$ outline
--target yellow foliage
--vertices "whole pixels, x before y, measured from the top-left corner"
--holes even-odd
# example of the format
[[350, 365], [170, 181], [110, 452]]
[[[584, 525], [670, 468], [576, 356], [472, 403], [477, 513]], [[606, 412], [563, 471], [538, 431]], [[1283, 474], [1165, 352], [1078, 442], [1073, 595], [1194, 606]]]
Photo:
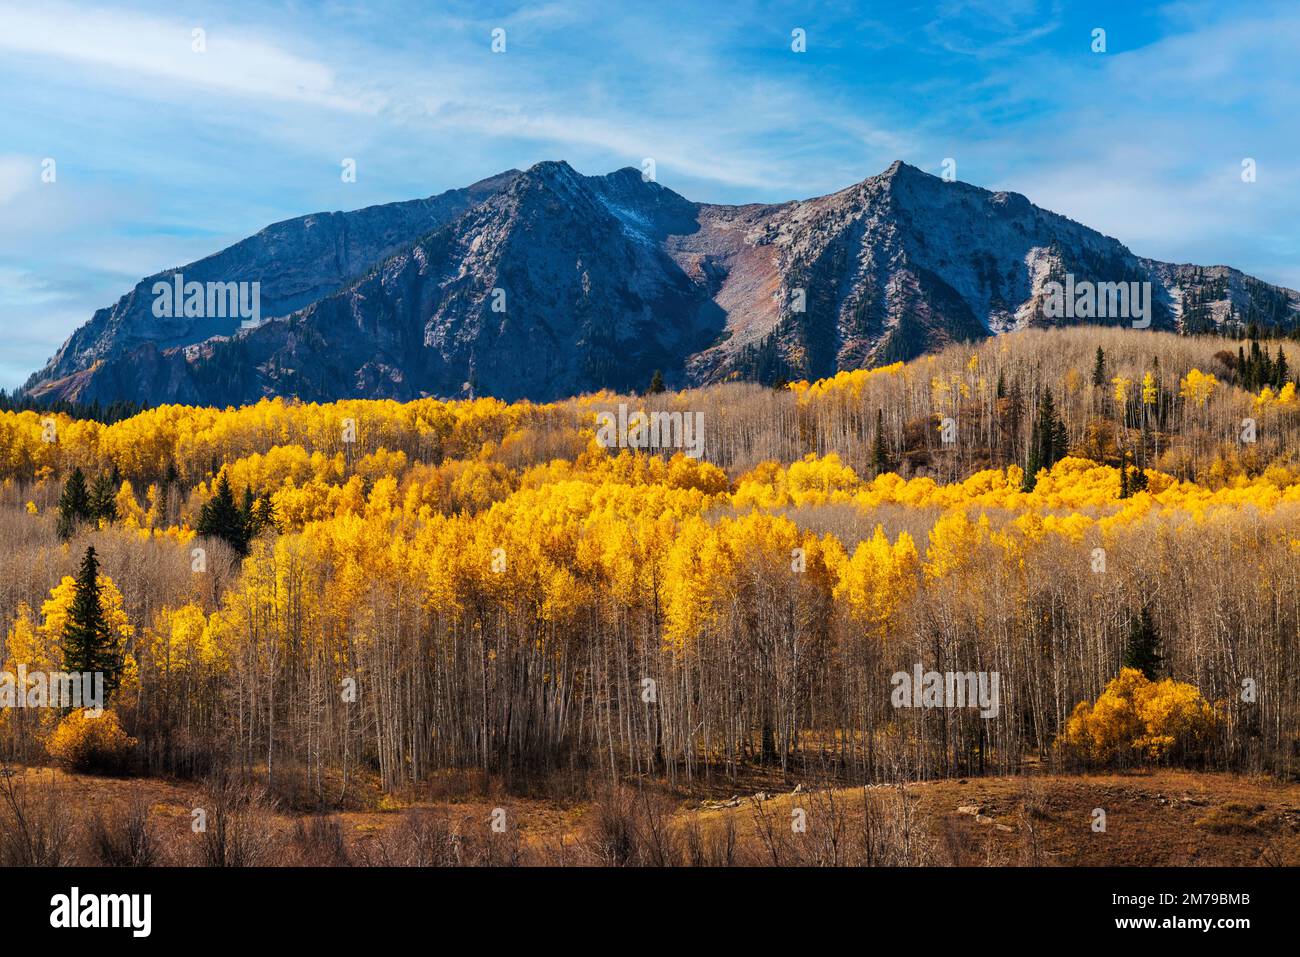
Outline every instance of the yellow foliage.
[[1271, 387], [1265, 386], [1254, 400], [1255, 408], [1274, 407], [1289, 407], [1296, 404], [1296, 381], [1289, 381], [1275, 393]]
[[841, 397], [853, 400], [861, 398], [864, 387], [874, 379], [887, 376], [896, 376], [904, 370], [904, 363], [898, 362], [889, 365], [871, 369], [862, 369], [841, 371], [832, 377], [820, 379], [813, 382], [802, 381], [790, 383], [789, 387], [795, 394], [802, 405], [822, 398]]
[[125, 733], [115, 712], [109, 709], [94, 717], [85, 709], [76, 709], [68, 714], [45, 740], [46, 749], [55, 762], [69, 770], [80, 772], [114, 772], [123, 770], [137, 741]]
[[1218, 384], [1216, 377], [1212, 374], [1203, 373], [1194, 367], [1180, 382], [1180, 395], [1186, 400], [1195, 404], [1198, 408], [1204, 407], [1206, 403], [1213, 395]]
[[1142, 384], [1142, 402], [1144, 406], [1151, 406], [1156, 403], [1158, 396], [1158, 388], [1153, 373], [1149, 371], [1144, 373]]
[[897, 609], [915, 593], [919, 585], [920, 560], [913, 539], [904, 531], [891, 546], [882, 526], [877, 525], [871, 539], [858, 543], [851, 558], [842, 562], [833, 597], [845, 602], [850, 615], [856, 619], [872, 626], [880, 638], [885, 639]]
[[146, 525], [145, 514], [141, 509], [135, 497], [133, 487], [129, 481], [124, 480], [121, 485], [115, 497], [115, 501], [118, 517], [129, 529]]
[[958, 510], [947, 513], [936, 522], [929, 533], [929, 545], [926, 552], [925, 574], [929, 579], [937, 579], [957, 572], [976, 559], [978, 550], [981, 544], [988, 541], [990, 536], [990, 524], [988, 518], [982, 514], [977, 523], [972, 523], [964, 511]]
[[153, 624], [145, 629], [142, 637], [152, 662], [161, 670], [167, 673], [185, 670], [215, 662], [219, 655], [219, 648], [209, 627], [208, 617], [197, 604], [189, 603], [176, 608], [164, 608], [157, 613]]
[[1135, 668], [1123, 668], [1095, 703], [1079, 702], [1057, 742], [1064, 747], [1090, 759], [1107, 762], [1128, 753], [1150, 760], [1158, 760], [1177, 750], [1185, 753], [1198, 751], [1209, 743], [1218, 725], [1219, 717], [1195, 686], [1170, 679], [1153, 682]]

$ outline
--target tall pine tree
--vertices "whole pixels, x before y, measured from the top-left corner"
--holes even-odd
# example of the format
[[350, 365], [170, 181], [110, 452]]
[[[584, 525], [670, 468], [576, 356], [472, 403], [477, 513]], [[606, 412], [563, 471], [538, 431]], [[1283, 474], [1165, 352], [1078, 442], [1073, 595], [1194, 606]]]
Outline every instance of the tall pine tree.
[[57, 531], [60, 538], [64, 540], [71, 538], [80, 523], [91, 520], [92, 516], [91, 501], [84, 474], [80, 467], [76, 467], [65, 484], [58, 505], [58, 524]]
[[1040, 438], [1040, 425], [1036, 419], [1032, 426], [1027, 460], [1022, 483], [1022, 491], [1028, 492], [1033, 490], [1036, 485], [1039, 470], [1043, 467], [1042, 458], [1042, 444]]
[[1140, 671], [1150, 680], [1156, 680], [1163, 660], [1159, 650], [1159, 639], [1149, 609], [1145, 605], [1139, 614], [1131, 615], [1123, 662], [1125, 667], [1134, 668]]
[[872, 459], [873, 466], [877, 475], [884, 474], [890, 470], [890, 463], [888, 451], [884, 438], [883, 409], [878, 409], [876, 427], [876, 431], [873, 448]]
[[89, 504], [91, 519], [97, 521], [102, 520], [108, 523], [114, 522], [118, 519], [114, 482], [111, 476], [107, 474], [100, 474], [91, 486]]
[[275, 511], [275, 507], [269, 492], [263, 492], [257, 501], [252, 513], [252, 520], [249, 531], [249, 541], [263, 531], [268, 529], [278, 531], [278, 523]]
[[1097, 387], [1103, 387], [1106, 383], [1105, 353], [1102, 347], [1098, 346], [1097, 348], [1094, 367], [1092, 375], [1092, 384]]
[[91, 545], [85, 552], [75, 583], [73, 600], [69, 608], [62, 636], [63, 667], [66, 672], [102, 672], [105, 692], [105, 704], [118, 687], [121, 667], [114, 640], [102, 608], [99, 581], [99, 563], [94, 549]]
[[226, 542], [241, 556], [247, 555], [249, 540], [249, 524], [244, 512], [236, 503], [224, 470], [218, 479], [215, 491], [211, 499], [201, 508], [196, 530], [202, 536], [219, 538]]
[[1024, 491], [1030, 491], [1036, 486], [1038, 470], [1049, 469], [1068, 453], [1068, 437], [1064, 424], [1057, 414], [1050, 388], [1045, 390], [1040, 400], [1031, 436], [1029, 453], [1022, 486]]

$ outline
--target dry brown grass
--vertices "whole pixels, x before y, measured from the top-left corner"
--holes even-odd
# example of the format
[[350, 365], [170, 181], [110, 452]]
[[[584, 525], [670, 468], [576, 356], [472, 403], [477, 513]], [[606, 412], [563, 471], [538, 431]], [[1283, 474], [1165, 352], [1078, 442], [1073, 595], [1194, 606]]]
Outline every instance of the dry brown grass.
[[[651, 866], [1232, 866], [1300, 864], [1300, 784], [1226, 774], [1165, 770], [1139, 774], [1044, 775], [933, 781], [907, 785], [742, 795], [729, 799], [674, 796], [658, 788], [630, 783], [583, 802], [559, 803], [551, 799], [467, 794], [410, 803], [397, 810], [304, 815], [275, 806], [256, 788], [231, 783], [200, 785], [155, 778], [109, 779], [31, 768], [12, 778], [25, 829], [16, 827], [11, 805], [0, 809], [0, 864], [98, 865], [481, 866], [550, 865]], [[209, 831], [193, 833], [191, 810], [206, 807]], [[490, 827], [496, 807], [505, 809], [508, 830], [498, 833]], [[1092, 830], [1093, 808], [1106, 810], [1106, 832]], [[804, 811], [805, 831], [791, 828], [794, 810]]]

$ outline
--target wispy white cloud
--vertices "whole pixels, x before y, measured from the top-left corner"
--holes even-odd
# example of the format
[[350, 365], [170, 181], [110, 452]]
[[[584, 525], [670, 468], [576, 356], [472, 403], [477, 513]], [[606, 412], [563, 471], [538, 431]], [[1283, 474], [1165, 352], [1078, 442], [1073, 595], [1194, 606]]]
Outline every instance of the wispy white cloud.
[[930, 41], [948, 52], [977, 58], [996, 57], [1016, 48], [1025, 47], [1053, 33], [1061, 27], [1061, 0], [951, 0], [941, 5], [936, 16], [926, 24], [925, 32]]
[[382, 105], [372, 98], [339, 88], [334, 71], [322, 63], [295, 53], [246, 30], [227, 29], [216, 24], [150, 16], [124, 11], [49, 3], [34, 4], [4, 2], [0, 4], [0, 51], [110, 70], [154, 84], [161, 80], [241, 96], [305, 103], [320, 107], [357, 112], [373, 112]]
[[0, 155], [0, 206], [7, 204], [22, 193], [35, 187], [40, 181], [40, 166], [39, 161], [31, 157], [15, 155]]

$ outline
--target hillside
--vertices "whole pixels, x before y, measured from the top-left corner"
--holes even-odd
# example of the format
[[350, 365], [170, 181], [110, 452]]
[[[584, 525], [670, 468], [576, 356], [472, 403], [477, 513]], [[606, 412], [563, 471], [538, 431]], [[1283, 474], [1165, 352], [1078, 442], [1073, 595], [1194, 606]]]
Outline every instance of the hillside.
[[[675, 783], [742, 778], [754, 765], [807, 774], [820, 767], [866, 782], [1017, 772], [1033, 763], [1140, 766], [1152, 761], [1289, 775], [1296, 769], [1300, 688], [1293, 682], [1300, 417], [1291, 344], [1081, 327], [1016, 332], [904, 363], [773, 389], [734, 383], [640, 397], [603, 393], [551, 404], [489, 400], [300, 404], [277, 399], [233, 409], [165, 405], [110, 424], [30, 411], [0, 413], [0, 582], [9, 663], [47, 671], [62, 656], [61, 626], [76, 578], [101, 569], [114, 659], [125, 669], [116, 707], [142, 769], [196, 771], [216, 761], [265, 762], [273, 789], [323, 802], [373, 772], [390, 791], [442, 770], [478, 766], [514, 784], [577, 772], [652, 773]], [[899, 704], [892, 685], [916, 670], [984, 675], [980, 708]], [[34, 761], [50, 748], [50, 720], [22, 716], [5, 729], [12, 755]], [[615, 426], [631, 407], [667, 416], [655, 448], [631, 448]], [[1099, 717], [1139, 705], [1157, 717], [1109, 727], [1090, 710], [1107, 695]], [[328, 690], [351, 678], [363, 692], [356, 703]]]

